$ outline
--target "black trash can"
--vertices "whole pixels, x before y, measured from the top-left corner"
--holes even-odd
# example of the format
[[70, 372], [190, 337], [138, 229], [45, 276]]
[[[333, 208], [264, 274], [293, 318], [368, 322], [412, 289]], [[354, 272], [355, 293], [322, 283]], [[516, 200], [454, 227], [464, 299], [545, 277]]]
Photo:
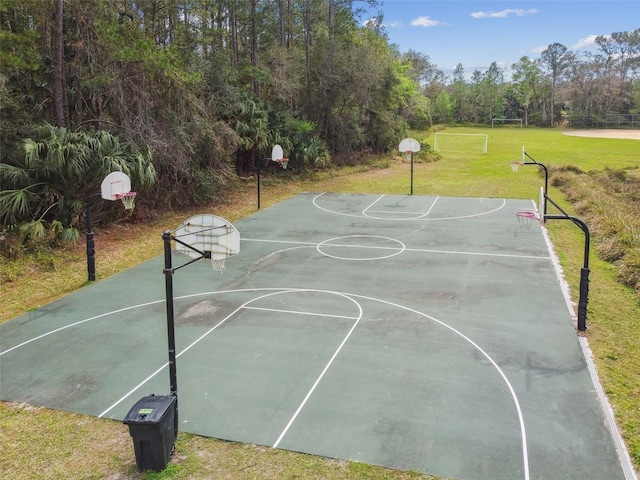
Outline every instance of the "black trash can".
[[150, 470], [159, 471], [164, 470], [173, 452], [176, 436], [174, 424], [176, 396], [162, 396], [150, 395], [139, 400], [130, 410], [124, 419], [123, 423], [129, 426], [130, 435], [133, 439], [136, 462], [138, 471]]

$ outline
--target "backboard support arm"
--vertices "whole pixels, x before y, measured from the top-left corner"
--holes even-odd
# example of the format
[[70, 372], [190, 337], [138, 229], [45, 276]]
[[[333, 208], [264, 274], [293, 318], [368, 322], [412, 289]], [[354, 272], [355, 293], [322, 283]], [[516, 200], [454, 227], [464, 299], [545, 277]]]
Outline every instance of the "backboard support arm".
[[560, 211], [564, 215], [544, 215], [544, 220], [570, 220], [584, 232], [585, 237], [583, 266], [581, 269], [579, 289], [579, 296], [577, 318], [577, 327], [579, 331], [585, 331], [587, 328], [587, 311], [589, 287], [589, 277], [590, 233], [587, 225], [580, 219], [569, 215], [556, 203], [545, 194], [545, 199]]

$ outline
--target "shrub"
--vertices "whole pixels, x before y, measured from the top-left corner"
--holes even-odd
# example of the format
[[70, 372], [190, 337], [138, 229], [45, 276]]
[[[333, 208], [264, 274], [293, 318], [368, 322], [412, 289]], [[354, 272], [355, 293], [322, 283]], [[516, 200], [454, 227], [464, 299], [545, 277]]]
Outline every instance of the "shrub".
[[109, 172], [122, 171], [131, 177], [138, 189], [148, 188], [154, 183], [156, 175], [151, 160], [151, 152], [146, 148], [137, 148], [120, 140], [106, 131], [72, 131], [47, 124], [36, 126], [31, 137], [23, 141], [23, 155], [9, 158], [0, 165], [0, 179], [3, 189], [0, 193], [0, 225], [18, 232], [20, 241], [25, 244], [72, 242], [79, 238], [78, 225], [85, 206], [100, 190], [101, 181]]

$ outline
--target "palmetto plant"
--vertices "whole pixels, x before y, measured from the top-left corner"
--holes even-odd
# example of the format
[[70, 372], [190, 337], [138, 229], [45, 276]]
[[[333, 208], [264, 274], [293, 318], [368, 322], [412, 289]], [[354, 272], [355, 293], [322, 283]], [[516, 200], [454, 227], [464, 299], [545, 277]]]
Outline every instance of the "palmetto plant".
[[311, 137], [295, 145], [293, 156], [294, 155], [297, 161], [302, 167], [321, 168], [327, 167], [331, 161], [331, 157], [326, 143], [322, 140], [315, 137]]
[[111, 171], [121, 171], [129, 175], [139, 191], [148, 188], [154, 183], [156, 175], [151, 159], [151, 152], [146, 148], [139, 149], [121, 141], [107, 131], [72, 131], [46, 124], [35, 127], [32, 137], [23, 141], [24, 155], [6, 160], [0, 164], [0, 223], [3, 227], [19, 231], [23, 241], [35, 241], [48, 240], [68, 242], [77, 240], [79, 218], [87, 201], [100, 190], [100, 182]]

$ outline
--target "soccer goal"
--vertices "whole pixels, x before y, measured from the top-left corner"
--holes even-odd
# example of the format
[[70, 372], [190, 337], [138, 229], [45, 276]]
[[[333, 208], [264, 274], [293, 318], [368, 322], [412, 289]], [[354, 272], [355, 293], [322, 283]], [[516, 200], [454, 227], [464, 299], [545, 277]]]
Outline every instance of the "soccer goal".
[[436, 152], [458, 152], [479, 153], [486, 154], [488, 147], [488, 134], [449, 133], [438, 132], [434, 134], [434, 142], [433, 147]]
[[491, 125], [492, 129], [496, 125], [500, 126], [513, 125], [517, 127], [518, 126], [518, 124], [521, 129], [523, 125], [522, 119], [514, 118], [492, 118], [491, 121]]

